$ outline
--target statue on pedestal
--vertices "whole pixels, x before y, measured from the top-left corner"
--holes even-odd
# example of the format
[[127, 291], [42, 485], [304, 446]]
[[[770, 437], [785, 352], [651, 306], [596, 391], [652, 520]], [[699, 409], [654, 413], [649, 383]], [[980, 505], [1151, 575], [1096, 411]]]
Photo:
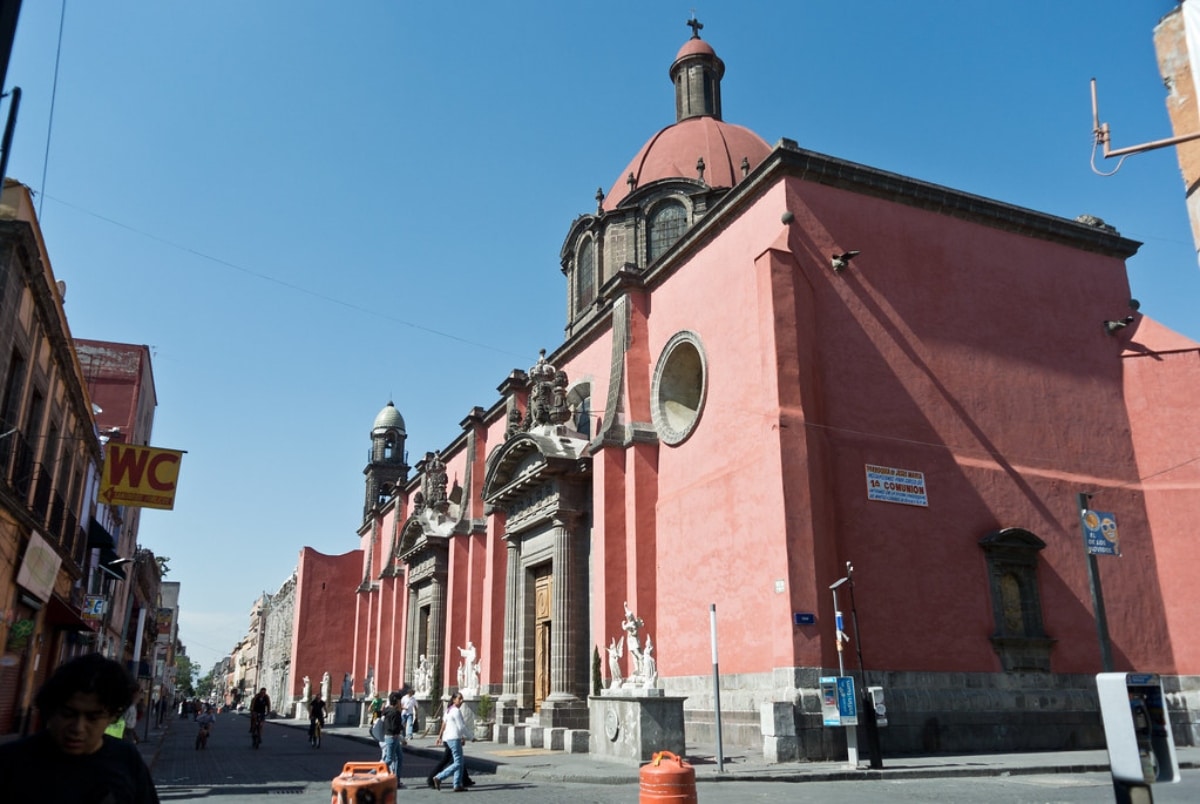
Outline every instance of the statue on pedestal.
[[303, 676], [303, 684], [301, 700], [305, 702], [309, 701], [311, 698], [311, 681], [309, 676]]
[[622, 678], [620, 670], [620, 662], [623, 652], [623, 642], [614, 637], [607, 649], [610, 673], [611, 677], [609, 682], [608, 689], [616, 689], [620, 687], [622, 682]]
[[458, 671], [458, 677], [459, 691], [465, 695], [474, 695], [478, 693], [479, 675], [479, 664], [476, 659], [477, 655], [476, 649], [472, 642], [468, 641], [466, 648], [458, 648], [462, 659]]
[[350, 673], [346, 673], [345, 672], [341, 690], [341, 700], [353, 700], [353, 678]]
[[321, 692], [322, 698], [328, 702], [331, 700], [331, 679], [330, 674], [327, 670], [323, 675], [321, 683]]
[[634, 614], [625, 602], [625, 615], [620, 626], [625, 633], [625, 640], [630, 658], [631, 670], [630, 674], [622, 683], [618, 669], [621, 652], [620, 642], [615, 638], [608, 649], [610, 665], [613, 677], [610, 688], [653, 689], [657, 687], [657, 671], [656, 660], [653, 655], [653, 645], [649, 634], [646, 635], [644, 647], [640, 642], [640, 632], [645, 622]]
[[414, 688], [418, 695], [427, 695], [431, 692], [432, 682], [432, 669], [428, 660], [425, 654], [420, 654], [419, 661], [414, 674]]
[[653, 645], [649, 634], [647, 634], [645, 646], [643, 653], [643, 688], [648, 689], [656, 689], [657, 677], [656, 661], [653, 655]]

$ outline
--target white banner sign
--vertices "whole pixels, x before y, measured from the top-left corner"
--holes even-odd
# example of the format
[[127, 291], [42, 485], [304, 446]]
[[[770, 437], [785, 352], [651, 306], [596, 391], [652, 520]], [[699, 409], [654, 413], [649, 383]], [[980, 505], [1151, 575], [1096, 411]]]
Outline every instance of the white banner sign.
[[873, 465], [865, 465], [868, 499], [885, 502], [928, 507], [928, 501], [923, 473], [909, 470]]

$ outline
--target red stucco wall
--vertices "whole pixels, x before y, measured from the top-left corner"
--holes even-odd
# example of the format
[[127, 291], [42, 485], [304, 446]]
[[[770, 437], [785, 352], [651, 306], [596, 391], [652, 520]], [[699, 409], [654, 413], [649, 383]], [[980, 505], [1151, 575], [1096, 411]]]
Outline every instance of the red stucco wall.
[[[304, 676], [309, 676], [314, 691], [318, 690], [324, 673], [329, 672], [331, 679], [331, 694], [336, 697], [340, 692], [344, 674], [353, 672], [353, 654], [355, 611], [355, 596], [353, 592], [361, 578], [362, 564], [362, 551], [355, 550], [336, 556], [327, 555], [305, 546], [300, 552], [297, 574], [297, 585], [293, 633], [291, 690], [296, 697], [302, 693]], [[355, 678], [356, 690], [361, 688], [362, 678]]]

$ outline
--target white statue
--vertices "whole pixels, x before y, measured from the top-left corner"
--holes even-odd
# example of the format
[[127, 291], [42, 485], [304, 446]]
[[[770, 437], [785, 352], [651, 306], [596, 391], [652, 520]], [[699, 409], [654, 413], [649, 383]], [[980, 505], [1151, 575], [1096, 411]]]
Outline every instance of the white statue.
[[374, 683], [373, 668], [369, 666], [364, 681], [364, 697], [367, 701], [374, 697]]
[[303, 684], [301, 700], [306, 702], [311, 699], [311, 681], [308, 675], [303, 677]]
[[623, 653], [623, 642], [614, 637], [607, 649], [611, 677], [608, 687], [610, 689], [615, 689], [620, 687], [622, 680], [620, 669], [620, 659]]
[[426, 695], [431, 692], [432, 682], [432, 670], [425, 654], [420, 654], [418, 665], [415, 671], [415, 676], [414, 681], [415, 691], [419, 694]]
[[327, 702], [331, 700], [331, 678], [330, 673], [326, 671], [323, 676], [321, 684], [321, 694], [323, 699]]
[[476, 658], [477, 653], [472, 641], [468, 641], [466, 648], [458, 648], [462, 659], [458, 672], [459, 691], [465, 694], [474, 694], [478, 691], [479, 677], [479, 665]]
[[643, 665], [644, 689], [652, 689], [656, 688], [657, 676], [656, 661], [653, 655], [653, 645], [649, 634], [647, 633], [645, 647], [643, 653]]
[[641, 649], [639, 643], [639, 632], [644, 623], [642, 619], [636, 617], [629, 608], [626, 601], [624, 605], [625, 616], [621, 626], [626, 633], [626, 640], [632, 665], [631, 679], [641, 678], [643, 674], [643, 663]]
[[648, 633], [644, 645], [640, 644], [640, 632], [644, 625], [643, 620], [635, 616], [626, 602], [624, 607], [625, 614], [621, 624], [630, 657], [631, 673], [623, 682], [619, 672], [619, 667], [622, 650], [622, 644], [619, 638], [614, 638], [607, 649], [612, 677], [610, 689], [622, 687], [634, 689], [641, 688], [654, 690], [657, 686], [657, 664], [653, 654], [654, 646]]

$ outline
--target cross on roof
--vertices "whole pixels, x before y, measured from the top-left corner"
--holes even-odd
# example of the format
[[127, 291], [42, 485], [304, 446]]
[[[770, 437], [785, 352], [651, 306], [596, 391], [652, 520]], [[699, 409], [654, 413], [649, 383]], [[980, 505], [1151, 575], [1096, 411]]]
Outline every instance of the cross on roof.
[[693, 11], [693, 16], [686, 24], [693, 29], [692, 38], [700, 39], [699, 32], [704, 26], [695, 16]]

